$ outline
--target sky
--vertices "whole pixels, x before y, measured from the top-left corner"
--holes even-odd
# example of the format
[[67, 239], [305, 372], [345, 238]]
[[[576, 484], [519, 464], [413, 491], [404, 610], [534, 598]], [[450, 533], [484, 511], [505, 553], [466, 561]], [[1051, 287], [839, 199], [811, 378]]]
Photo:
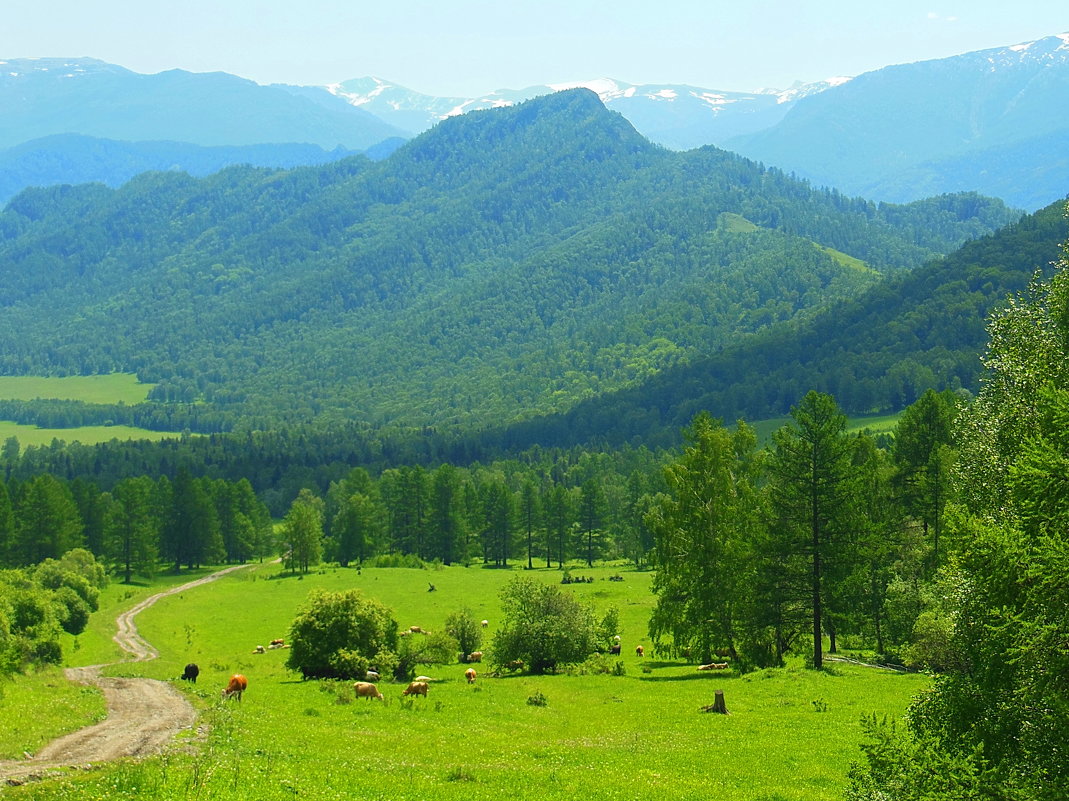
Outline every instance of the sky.
[[468, 97], [499, 89], [610, 78], [629, 83], [687, 84], [708, 89], [748, 91], [854, 75], [882, 67], [1014, 44], [1069, 31], [1069, 4], [1058, 0], [898, 0], [882, 3], [834, 0], [819, 3], [704, 0], [511, 0], [184, 0], [180, 3], [155, 0], [51, 0], [7, 3], [0, 15], [0, 59], [35, 57], [92, 57], [146, 74], [177, 68], [195, 72], [224, 71], [262, 83], [321, 85], [372, 75], [430, 95]]

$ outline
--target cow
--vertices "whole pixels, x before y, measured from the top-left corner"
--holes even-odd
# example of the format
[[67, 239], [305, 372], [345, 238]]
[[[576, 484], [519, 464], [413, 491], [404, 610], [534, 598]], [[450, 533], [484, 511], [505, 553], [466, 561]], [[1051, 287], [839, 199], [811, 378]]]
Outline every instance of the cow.
[[199, 674], [199, 668], [197, 664], [193, 663], [190, 663], [185, 666], [181, 679], [195, 683]]
[[481, 662], [483, 656], [483, 652], [477, 651], [469, 654], [467, 658], [467, 662], [474, 663]]
[[268, 648], [273, 649], [285, 648], [284, 639], [274, 639], [270, 641]]
[[510, 671], [523, 671], [525, 666], [525, 662], [521, 659], [517, 659], [509, 662], [505, 665], [505, 668]]
[[621, 647], [620, 643], [616, 643], [610, 647], [610, 655], [621, 655]]
[[266, 653], [265, 647], [261, 645], [257, 645], [253, 650], [253, 654], [262, 654]]
[[417, 695], [421, 695], [427, 698], [428, 688], [429, 684], [425, 681], [412, 681], [402, 693], [402, 696]]
[[468, 684], [474, 684], [476, 680], [476, 671], [472, 668], [468, 668], [464, 674]]
[[241, 674], [235, 674], [231, 676], [226, 688], [222, 690], [222, 696], [224, 699], [233, 698], [240, 702], [242, 699], [243, 692], [247, 689], [247, 680], [245, 676]]
[[368, 681], [375, 681], [381, 679], [380, 674], [376, 671], [372, 670], [368, 670], [365, 674], [365, 679]]
[[367, 682], [356, 682], [353, 686], [355, 693], [358, 698], [365, 698], [369, 700], [375, 698], [384, 701], [384, 696], [377, 688], [375, 684]]
[[635, 652], [638, 657], [643, 657], [644, 653], [644, 646], [640, 645], [636, 647]]
[[420, 634], [427, 633], [419, 626], [414, 625], [409, 628], [410, 633], [415, 634]]
[[488, 627], [489, 623], [488, 619], [483, 619], [481, 622], [481, 626], [484, 628]]
[[729, 663], [725, 662], [721, 663], [716, 663], [714, 662], [709, 664], [699, 665], [697, 669], [701, 671], [712, 670], [724, 670], [728, 668]]

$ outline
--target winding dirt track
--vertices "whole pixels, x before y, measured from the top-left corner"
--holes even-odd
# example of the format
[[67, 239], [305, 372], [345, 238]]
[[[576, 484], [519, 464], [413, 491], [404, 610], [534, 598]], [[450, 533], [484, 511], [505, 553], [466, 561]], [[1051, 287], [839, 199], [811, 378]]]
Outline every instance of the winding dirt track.
[[[65, 669], [67, 679], [100, 687], [106, 700], [108, 714], [105, 720], [57, 739], [26, 760], [0, 762], [0, 781], [12, 785], [43, 778], [61, 768], [74, 767], [83, 768], [92, 764], [127, 757], [137, 757], [155, 753], [163, 749], [178, 731], [192, 726], [196, 718], [196, 711], [179, 691], [166, 682], [140, 678], [109, 678], [99, 675], [104, 665]], [[156, 649], [139, 635], [134, 619], [136, 615], [162, 598], [200, 586], [249, 565], [237, 565], [146, 598], [117, 618], [117, 632], [113, 638], [130, 657], [124, 661], [146, 661], [159, 657]]]

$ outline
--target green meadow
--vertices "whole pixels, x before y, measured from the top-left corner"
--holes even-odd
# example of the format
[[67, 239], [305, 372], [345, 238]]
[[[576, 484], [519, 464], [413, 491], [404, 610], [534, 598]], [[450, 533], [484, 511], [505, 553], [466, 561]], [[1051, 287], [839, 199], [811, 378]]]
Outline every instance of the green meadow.
[[134, 404], [144, 402], [154, 385], [139, 383], [135, 374], [116, 373], [105, 375], [54, 377], [30, 376], [0, 376], [0, 399], [15, 400], [53, 399], [58, 400], [75, 400], [87, 403], [110, 404], [119, 403]]
[[[349, 682], [304, 681], [284, 668], [285, 649], [254, 654], [254, 647], [287, 635], [290, 621], [313, 587], [334, 590], [356, 587], [391, 607], [400, 626], [440, 627], [448, 614], [466, 606], [489, 622], [483, 651], [489, 652], [500, 613], [498, 592], [515, 571], [456, 566], [434, 570], [326, 568], [304, 577], [281, 576], [278, 564], [258, 565], [158, 602], [137, 618], [142, 635], [162, 652], [159, 660], [110, 666], [106, 673], [175, 679], [189, 660], [201, 665], [200, 681], [194, 686], [176, 681], [200, 710], [203, 726], [179, 736], [182, 747], [141, 762], [124, 762], [56, 780], [4, 790], [13, 798], [56, 799], [391, 799], [613, 799], [647, 795], [673, 799], [724, 798], [752, 801], [805, 801], [841, 798], [849, 765], [860, 757], [860, 718], [866, 714], [902, 716], [911, 696], [928, 686], [928, 678], [845, 664], [816, 672], [797, 664], [747, 675], [700, 672], [692, 665], [651, 654], [645, 625], [654, 600], [648, 588], [653, 575], [617, 566], [572, 569], [596, 581], [566, 588], [601, 609], [616, 605], [620, 613], [623, 674], [491, 675], [485, 662], [474, 687], [463, 681], [464, 664], [422, 667], [434, 680], [428, 698], [401, 699], [402, 684], [379, 682], [387, 701], [353, 700]], [[112, 624], [115, 614], [149, 594], [197, 576], [166, 577], [152, 586], [111, 586], [89, 630], [65, 647], [71, 664], [92, 664], [113, 658]], [[250, 684], [243, 703], [221, 702], [218, 692], [234, 671], [246, 674]], [[729, 716], [700, 712], [723, 689]], [[559, 571], [542, 569], [523, 573], [556, 584]], [[4, 716], [21, 712], [8, 690]], [[78, 714], [87, 721], [96, 713], [89, 707]], [[638, 644], [647, 646], [644, 658], [634, 653]], [[617, 572], [625, 578], [619, 583], [606, 580]], [[545, 706], [528, 703], [543, 695]], [[0, 741], [9, 752], [19, 745]]]
[[[154, 385], [139, 383], [135, 374], [117, 373], [106, 375], [56, 377], [28, 376], [0, 376], [0, 399], [7, 400], [32, 401], [39, 399], [80, 401], [90, 404], [135, 404], [144, 402]], [[97, 444], [113, 440], [150, 439], [155, 440], [177, 436], [172, 433], [154, 431], [123, 425], [52, 429], [20, 424], [8, 421], [0, 421], [0, 441], [16, 436], [22, 447], [50, 445], [55, 440], [71, 442], [78, 441], [87, 445]]]
[[53, 429], [19, 424], [7, 421], [0, 421], [0, 442], [12, 436], [16, 437], [22, 447], [50, 445], [55, 439], [68, 442], [78, 441], [86, 445], [98, 444], [116, 439], [123, 440], [145, 439], [156, 440], [179, 437], [177, 433], [153, 431], [125, 425], [103, 426], [86, 426], [74, 428]]

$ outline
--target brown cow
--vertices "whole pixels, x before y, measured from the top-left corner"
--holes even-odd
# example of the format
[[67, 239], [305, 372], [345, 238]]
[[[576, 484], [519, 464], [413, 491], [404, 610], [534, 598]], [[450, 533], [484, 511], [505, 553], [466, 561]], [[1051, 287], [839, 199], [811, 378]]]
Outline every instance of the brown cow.
[[236, 697], [237, 701], [241, 702], [243, 693], [247, 688], [247, 680], [245, 676], [241, 674], [235, 674], [230, 677], [228, 685], [222, 692], [223, 699]]
[[367, 682], [356, 682], [353, 687], [357, 697], [370, 699], [375, 698], [384, 701], [384, 696], [377, 688], [375, 684]]
[[412, 681], [402, 693], [402, 696], [417, 695], [421, 695], [427, 698], [428, 690], [428, 683], [424, 681]]
[[476, 671], [472, 668], [468, 668], [465, 672], [465, 676], [468, 684], [474, 684], [476, 680]]
[[726, 662], [722, 663], [716, 663], [714, 662], [709, 664], [699, 665], [697, 669], [703, 671], [708, 670], [726, 670], [730, 664]]
[[640, 645], [636, 647], [635, 652], [638, 657], [643, 657], [644, 653], [644, 647]]
[[468, 654], [467, 658], [467, 662], [472, 663], [476, 663], [481, 662], [483, 656], [483, 652], [478, 651]]

